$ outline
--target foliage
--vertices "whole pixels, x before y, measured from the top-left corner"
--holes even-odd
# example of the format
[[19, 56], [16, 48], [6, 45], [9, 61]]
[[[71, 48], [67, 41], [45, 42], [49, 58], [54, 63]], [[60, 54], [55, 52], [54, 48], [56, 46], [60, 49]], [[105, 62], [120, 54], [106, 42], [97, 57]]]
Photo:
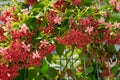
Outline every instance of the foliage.
[[[21, 1], [13, 0], [11, 4], [6, 7], [2, 12], [0, 16], [0, 80], [38, 80], [36, 79], [43, 80], [61, 80], [69, 78], [76, 80], [84, 79], [85, 80], [96, 80], [101, 77], [101, 79], [113, 79], [120, 65], [120, 52], [116, 50], [115, 45], [120, 45], [120, 22], [119, 18], [120, 14], [120, 0], [25, 0]], [[109, 58], [113, 57], [116, 53], [118, 60], [114, 59], [109, 62]], [[116, 63], [113, 65], [109, 64], [111, 63]]]

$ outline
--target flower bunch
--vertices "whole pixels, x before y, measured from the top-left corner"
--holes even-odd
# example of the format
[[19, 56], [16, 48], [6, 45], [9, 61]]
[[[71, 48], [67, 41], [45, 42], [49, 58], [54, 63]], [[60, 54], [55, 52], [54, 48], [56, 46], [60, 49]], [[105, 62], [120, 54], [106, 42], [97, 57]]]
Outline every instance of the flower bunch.
[[[77, 53], [77, 50], [81, 50], [81, 54], [95, 59], [98, 60], [99, 64], [103, 66], [108, 59], [112, 54], [117, 53], [112, 46], [116, 44], [120, 46], [120, 24], [119, 17], [115, 17], [117, 16], [115, 15], [120, 16], [120, 2], [117, 0], [106, 0], [106, 3], [102, 0], [98, 1], [98, 2], [90, 0], [56, 0], [58, 1], [50, 0], [42, 0], [44, 1], [36, 0], [26, 0], [22, 2], [21, 1], [21, 5], [17, 1], [10, 6], [10, 8], [3, 10], [0, 16], [0, 23], [1, 21], [0, 30], [0, 80], [11, 80], [20, 74], [19, 73], [18, 71], [24, 68], [28, 68], [32, 66], [37, 66], [42, 65], [41, 62], [45, 57], [54, 51], [57, 53], [63, 54], [65, 51], [63, 50], [68, 50], [74, 47]], [[109, 75], [107, 74], [102, 74], [102, 78], [105, 75]], [[66, 47], [58, 47], [61, 46], [61, 45]], [[105, 69], [105, 73], [107, 72]], [[59, 49], [62, 48], [64, 49]]]
[[[16, 9], [14, 9], [15, 11], [11, 11], [11, 8], [4, 11], [2, 11], [2, 13], [0, 17], [1, 24], [0, 29], [0, 44], [4, 44], [6, 45], [0, 47], [0, 80], [12, 80], [19, 75], [19, 70], [21, 70], [23, 68], [28, 68], [32, 66], [38, 66], [42, 63], [40, 61], [49, 54], [53, 52], [55, 50], [55, 46], [54, 43], [49, 43], [48, 41], [44, 40], [39, 40], [37, 43], [38, 46], [32, 44], [32, 39], [35, 35], [35, 31], [34, 33], [32, 30], [30, 31], [29, 27], [24, 23], [18, 25], [13, 26], [12, 27], [13, 23], [18, 22], [24, 18], [18, 19], [20, 18], [13, 13], [16, 11]], [[5, 43], [9, 42], [7, 43], [9, 44], [5, 44]], [[34, 47], [36, 46], [36, 48]]]
[[110, 0], [110, 5], [114, 6], [115, 10], [119, 12], [120, 12], [120, 2], [117, 0]]

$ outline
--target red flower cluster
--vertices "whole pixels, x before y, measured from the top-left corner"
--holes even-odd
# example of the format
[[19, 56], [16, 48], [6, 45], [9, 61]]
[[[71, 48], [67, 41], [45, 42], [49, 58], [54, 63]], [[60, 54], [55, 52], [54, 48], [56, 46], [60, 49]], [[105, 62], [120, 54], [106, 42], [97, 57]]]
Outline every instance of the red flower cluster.
[[13, 39], [16, 39], [26, 37], [32, 37], [33, 33], [34, 32], [30, 32], [29, 33], [28, 28], [24, 23], [19, 30], [11, 30], [10, 34], [11, 34]]
[[78, 48], [83, 48], [91, 42], [91, 39], [85, 34], [76, 30], [70, 30], [68, 34], [64, 36], [64, 38], [57, 37], [59, 38], [57, 38], [58, 42], [66, 45], [73, 46], [74, 45]]
[[44, 32], [46, 34], [54, 34], [54, 29], [53, 31], [54, 27], [55, 24], [60, 25], [61, 23], [61, 17], [55, 14], [57, 13], [52, 10], [49, 10], [49, 12], [48, 16], [45, 16], [48, 18], [48, 22], [49, 22], [47, 27], [45, 27], [41, 29], [40, 30]]
[[11, 80], [17, 76], [18, 76], [19, 73], [17, 72], [21, 69], [25, 67], [26, 68], [33, 66], [39, 66], [41, 63], [40, 62], [45, 56], [49, 54], [55, 50], [55, 46], [54, 44], [50, 44], [47, 42], [46, 42], [47, 44], [44, 44], [44, 42], [40, 43], [39, 49], [35, 51], [33, 49], [32, 51], [32, 46], [26, 44], [19, 39], [15, 39], [10, 45], [10, 47], [3, 49], [5, 48], [0, 48], [0, 55], [4, 57], [0, 58], [1, 61], [2, 59], [2, 62], [0, 62], [0, 80]]
[[54, 44], [50, 44], [52, 45], [42, 46], [38, 47], [40, 48], [39, 52], [42, 58], [49, 54], [55, 50], [55, 45]]
[[[87, 46], [87, 45], [91, 43], [100, 44], [100, 45], [104, 43], [107, 44], [120, 44], [120, 34], [117, 34], [117, 30], [115, 29], [119, 29], [120, 25], [120, 23], [115, 22], [113, 25], [109, 22], [105, 22], [105, 21], [109, 21], [104, 19], [104, 15], [106, 15], [106, 13], [105, 12], [101, 19], [97, 20], [96, 14], [100, 15], [99, 14], [99, 9], [95, 9], [98, 11], [95, 11], [89, 7], [90, 13], [90, 15], [87, 10], [88, 10], [85, 6], [81, 7], [77, 7], [82, 4], [82, 0], [57, 0], [54, 4], [53, 6], [48, 6], [44, 8], [46, 9], [41, 10], [43, 14], [37, 17], [34, 16], [41, 13], [38, 12], [40, 11], [34, 11], [38, 8], [39, 4], [36, 6], [31, 8], [34, 8], [28, 13], [27, 9], [20, 10], [16, 10], [15, 7], [12, 7], [12, 11], [3, 11], [0, 17], [0, 22], [2, 22], [2, 26], [0, 26], [0, 41], [4, 41], [6, 42], [5, 46], [0, 47], [0, 80], [11, 80], [17, 76], [18, 74], [19, 76], [18, 71], [23, 68], [27, 68], [31, 66], [37, 66], [41, 64], [41, 60], [46, 56], [51, 53], [55, 50], [55, 45], [52, 43], [50, 43], [45, 40], [40, 40], [44, 38], [56, 39], [56, 36], [60, 33], [61, 36], [64, 36], [62, 37], [57, 37], [57, 41], [62, 44], [69, 46], [75, 46], [78, 48], [83, 48]], [[117, 0], [110, 0], [110, 4], [115, 7], [115, 8], [119, 13], [120, 9], [120, 3], [116, 3], [119, 1]], [[39, 0], [25, 0], [29, 6], [33, 6]], [[101, 75], [101, 76], [105, 77], [104, 76], [108, 75], [108, 71], [106, 69]], [[33, 22], [35, 24], [32, 24], [26, 21], [29, 21], [28, 19], [32, 19], [30, 21], [34, 21], [38, 23], [37, 24]], [[29, 28], [26, 24], [30, 25], [31, 30], [32, 29], [34, 28], [34, 32], [29, 30]], [[12, 23], [20, 23], [14, 26], [16, 27], [12, 26]], [[75, 17], [72, 19], [68, 20], [69, 17]], [[68, 31], [68, 33], [61, 34], [65, 31]], [[41, 31], [36, 31], [39, 27]], [[100, 48], [94, 44], [94, 47], [98, 47], [96, 49]], [[47, 36], [42, 33], [43, 32], [48, 35]], [[90, 18], [86, 16], [91, 15]], [[91, 14], [95, 12], [95, 15]], [[44, 3], [43, 1], [43, 6], [45, 6]], [[98, 50], [95, 51], [98, 51], [97, 54], [100, 51]], [[78, 8], [79, 9], [81, 10], [79, 12]], [[39, 22], [41, 23], [39, 25], [38, 21]], [[10, 40], [7, 38], [10, 37]], [[16, 13], [20, 12], [19, 13], [19, 14]], [[91, 49], [93, 45], [89, 45], [92, 46]], [[100, 50], [104, 50], [102, 49], [100, 49]], [[98, 58], [99, 56], [99, 54], [98, 54]], [[35, 26], [33, 25], [36, 24]], [[56, 31], [59, 30], [58, 32]]]
[[[17, 76], [19, 75], [18, 71], [23, 68], [25, 67], [26, 68], [33, 66], [38, 66], [42, 63], [40, 61], [47, 55], [53, 51], [55, 50], [55, 46], [54, 44], [50, 44], [46, 41], [47, 44], [45, 46], [45, 41], [41, 41], [43, 42], [37, 44], [40, 44], [40, 47], [34, 50], [33, 47], [34, 46], [30, 43], [31, 39], [34, 35], [35, 34], [31, 31], [29, 29], [26, 24], [21, 25], [21, 26], [16, 29], [12, 28], [13, 27], [8, 26], [8, 24], [11, 25], [11, 23], [14, 18], [14, 17], [11, 12], [7, 11], [1, 13], [3, 14], [0, 17], [0, 21], [4, 23], [2, 24], [5, 24], [6, 31], [1, 25], [0, 28], [0, 41], [2, 41], [6, 39], [7, 40], [4, 35], [4, 32], [5, 34], [8, 30], [10, 33], [10, 35], [12, 39], [9, 43], [10, 43], [9, 45], [4, 48], [1, 47], [0, 50], [0, 80], [11, 80]], [[49, 30], [53, 30], [52, 29], [54, 22], [55, 15], [54, 12], [51, 12], [50, 15], [52, 17], [49, 17], [49, 27], [47, 28], [52, 28]], [[54, 15], [54, 19], [53, 17]]]
[[54, 33], [53, 29], [54, 25], [54, 19], [56, 15], [56, 13], [54, 11], [50, 10], [48, 16], [45, 16], [48, 18], [48, 22], [49, 22], [47, 27], [42, 27], [44, 28], [40, 29], [42, 31], [46, 34], [53, 34]]
[[9, 66], [1, 64], [0, 67], [0, 80], [14, 80], [12, 79], [18, 76], [19, 66], [20, 65], [15, 65]]
[[22, 44], [22, 42], [18, 39], [17, 39], [15, 40], [11, 43], [9, 48], [7, 50], [6, 48], [6, 53], [4, 53], [4, 55], [7, 61], [11, 61], [18, 64], [20, 62], [24, 62], [26, 59], [29, 53], [28, 52], [23, 46], [24, 45], [28, 46], [26, 44]]
[[65, 9], [69, 7], [71, 3], [76, 6], [80, 6], [81, 2], [81, 0], [73, 0], [70, 2], [68, 2], [64, 0], [57, 0], [54, 4], [54, 8], [62, 12], [65, 12]]
[[11, 21], [13, 18], [13, 14], [10, 12], [6, 10], [7, 11], [2, 11], [0, 18], [0, 21], [4, 22], [6, 25], [6, 23]]

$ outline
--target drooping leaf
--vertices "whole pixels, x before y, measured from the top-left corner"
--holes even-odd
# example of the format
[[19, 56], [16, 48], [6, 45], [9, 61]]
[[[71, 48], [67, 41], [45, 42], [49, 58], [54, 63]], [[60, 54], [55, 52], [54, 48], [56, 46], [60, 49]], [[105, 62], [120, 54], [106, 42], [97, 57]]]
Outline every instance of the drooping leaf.
[[46, 74], [48, 73], [48, 69], [49, 67], [48, 63], [44, 60], [42, 60], [42, 64], [40, 68], [40, 72], [45, 75]]
[[116, 52], [115, 45], [108, 45], [107, 50], [107, 51], [111, 53], [115, 53]]
[[110, 18], [108, 20], [112, 22], [116, 22], [114, 21], [120, 22], [120, 13], [112, 12], [114, 13], [110, 14]]
[[86, 73], [88, 74], [93, 72], [94, 68], [93, 67], [89, 67], [87, 68], [86, 69]]
[[49, 73], [48, 74], [51, 79], [51, 80], [55, 78], [57, 76], [58, 70], [57, 70], [52, 67], [49, 68]]
[[56, 41], [56, 51], [59, 56], [61, 56], [63, 54], [65, 47], [64, 45], [60, 44]]

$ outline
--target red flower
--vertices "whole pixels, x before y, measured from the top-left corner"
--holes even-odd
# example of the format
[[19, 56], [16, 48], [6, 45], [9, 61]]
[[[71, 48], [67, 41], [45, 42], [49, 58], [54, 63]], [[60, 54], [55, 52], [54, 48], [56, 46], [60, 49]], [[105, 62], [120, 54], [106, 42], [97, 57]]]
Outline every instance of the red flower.
[[115, 37], [114, 42], [114, 43], [119, 45], [120, 43], [120, 34], [117, 34], [119, 35]]
[[53, 34], [54, 33], [53, 29], [54, 25], [54, 20], [56, 16], [56, 12], [55, 12], [51, 10], [50, 10], [48, 16], [47, 15], [48, 19], [49, 22], [47, 27], [44, 27], [40, 29], [46, 34]]
[[58, 10], [62, 11], [63, 13], [65, 10], [65, 6], [64, 8], [65, 4], [64, 6], [65, 0], [59, 0], [54, 3], [54, 7]]
[[92, 31], [93, 33], [94, 28], [92, 27], [87, 27], [85, 31], [86, 32], [90, 34], [91, 34]]
[[25, 37], [30, 37], [31, 35], [32, 33], [33, 35], [33, 32], [29, 32], [28, 29], [28, 28], [24, 23], [20, 28], [19, 30], [11, 30], [11, 32], [10, 33], [13, 39], [18, 39], [19, 37], [19, 39], [24, 37], [27, 36]]
[[80, 6], [81, 0], [73, 0], [72, 3], [76, 6]]
[[61, 23], [61, 17], [58, 17], [58, 16], [54, 18], [54, 22], [58, 24], [59, 26]]
[[23, 45], [21, 41], [17, 39], [15, 40], [11, 43], [10, 47], [6, 49], [6, 53], [4, 53], [4, 56], [7, 62], [8, 61], [9, 62], [10, 61], [14, 63], [17, 63], [26, 61], [26, 59], [29, 55], [28, 50], [27, 52], [25, 48], [22, 48]]
[[81, 20], [80, 18], [80, 25], [85, 26], [86, 26], [86, 27], [90, 25], [91, 22], [90, 19], [86, 18], [82, 18]]
[[13, 17], [12, 13], [6, 10], [7, 11], [2, 11], [2, 13], [0, 17], [0, 21], [4, 22], [6, 25], [6, 23], [11, 21], [13, 18]]
[[47, 45], [43, 45], [41, 46], [40, 44], [39, 49], [40, 56], [42, 57], [42, 58], [51, 53], [55, 50], [55, 45], [53, 44], [49, 44]]
[[26, 0], [27, 4], [30, 6], [31, 4], [31, 6], [35, 4], [37, 1], [38, 0]]
[[103, 2], [103, 0], [100, 0], [100, 2]]

